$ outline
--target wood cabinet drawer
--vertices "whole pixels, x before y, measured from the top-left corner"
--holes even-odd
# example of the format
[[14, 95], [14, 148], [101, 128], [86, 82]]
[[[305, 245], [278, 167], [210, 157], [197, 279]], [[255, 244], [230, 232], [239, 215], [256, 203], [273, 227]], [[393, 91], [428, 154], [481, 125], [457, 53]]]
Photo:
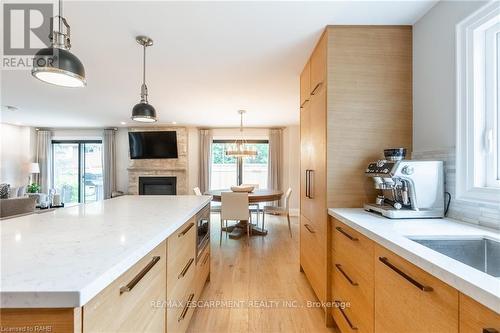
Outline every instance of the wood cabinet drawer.
[[300, 238], [300, 264], [319, 300], [326, 301], [326, 261], [325, 252], [326, 242], [321, 242], [320, 240], [322, 236], [318, 234], [318, 230], [314, 226], [311, 221], [301, 215]]
[[343, 266], [344, 270], [348, 271], [350, 276], [356, 280], [366, 279], [373, 280], [374, 265], [373, 261], [374, 249], [374, 242], [365, 236], [346, 225], [338, 220], [334, 219], [333, 238], [334, 262], [334, 266], [331, 268], [337, 271], [335, 264], [339, 264]]
[[159, 332], [164, 333], [165, 327], [165, 308], [152, 306], [155, 301], [164, 301], [166, 292], [166, 243], [163, 242], [126, 272], [118, 278], [83, 307], [83, 332]]
[[194, 282], [196, 268], [195, 257], [195, 247], [196, 247], [194, 219], [191, 219], [181, 227], [172, 235], [167, 240], [168, 252], [167, 271], [167, 299], [170, 301], [181, 301], [185, 296], [187, 290], [191, 287]]
[[375, 333], [405, 333], [437, 333], [458, 332], [458, 291], [388, 250], [376, 244], [375, 249]]
[[496, 333], [500, 332], [500, 314], [494, 312], [467, 296], [460, 293], [460, 333]]
[[199, 261], [196, 265], [195, 289], [195, 299], [199, 299], [203, 290], [205, 284], [209, 276], [210, 272], [210, 245], [208, 245], [201, 255]]
[[167, 311], [167, 333], [182, 333], [186, 331], [189, 325], [189, 322], [192, 316], [195, 309], [190, 303], [195, 301], [195, 291], [194, 284], [191, 285], [184, 295], [180, 297], [178, 301], [171, 303]]

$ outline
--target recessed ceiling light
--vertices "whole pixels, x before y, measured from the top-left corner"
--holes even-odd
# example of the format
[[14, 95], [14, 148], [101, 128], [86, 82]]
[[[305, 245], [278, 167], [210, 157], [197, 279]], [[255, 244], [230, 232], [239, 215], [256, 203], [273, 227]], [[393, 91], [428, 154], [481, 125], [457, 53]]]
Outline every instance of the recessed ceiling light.
[[126, 122], [123, 121], [119, 123], [122, 125], [126, 125]]
[[176, 121], [172, 121], [173, 126], [174, 125], [178, 123]]

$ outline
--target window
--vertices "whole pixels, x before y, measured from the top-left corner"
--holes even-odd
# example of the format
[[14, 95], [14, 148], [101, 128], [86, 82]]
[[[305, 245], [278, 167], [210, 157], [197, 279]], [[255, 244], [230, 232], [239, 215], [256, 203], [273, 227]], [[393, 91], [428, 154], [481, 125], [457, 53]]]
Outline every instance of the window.
[[259, 188], [267, 188], [268, 168], [269, 145], [267, 140], [247, 140], [248, 144], [256, 148], [257, 152], [257, 156], [250, 158], [245, 158], [226, 156], [225, 149], [234, 142], [231, 140], [214, 140], [212, 144], [212, 158], [210, 184], [210, 189], [226, 189], [238, 184], [257, 184]]
[[497, 3], [491, 2], [457, 25], [457, 164], [457, 199], [498, 203], [500, 198], [500, 112], [498, 99], [500, 86], [500, 9]]
[[102, 153], [102, 145], [101, 141], [52, 141], [53, 151], [53, 186], [61, 195], [63, 203], [85, 203], [97, 201], [103, 199]]

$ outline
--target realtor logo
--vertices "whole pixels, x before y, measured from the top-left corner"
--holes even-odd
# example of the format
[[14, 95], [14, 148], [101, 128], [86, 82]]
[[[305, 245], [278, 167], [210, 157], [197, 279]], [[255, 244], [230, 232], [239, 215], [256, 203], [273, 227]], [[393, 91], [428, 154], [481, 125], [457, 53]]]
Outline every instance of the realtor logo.
[[32, 67], [33, 61], [33, 57], [39, 49], [49, 47], [50, 20], [53, 14], [53, 5], [50, 3], [3, 3], [3, 42], [2, 69], [28, 69]]

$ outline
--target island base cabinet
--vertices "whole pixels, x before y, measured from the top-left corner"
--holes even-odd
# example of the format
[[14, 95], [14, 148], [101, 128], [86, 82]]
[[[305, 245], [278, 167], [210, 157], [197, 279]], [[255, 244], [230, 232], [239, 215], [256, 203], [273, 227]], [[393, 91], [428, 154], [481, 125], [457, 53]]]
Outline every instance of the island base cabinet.
[[81, 333], [82, 325], [81, 320], [82, 314], [81, 307], [76, 308], [22, 308], [16, 309], [12, 308], [0, 309], [0, 332], [48, 332]]
[[458, 333], [458, 318], [459, 308], [458, 291], [381, 246], [375, 245], [375, 333]]
[[500, 314], [496, 313], [480, 304], [466, 295], [460, 294], [460, 333], [500, 333]]
[[165, 307], [163, 303], [166, 293], [166, 242], [163, 242], [107, 287], [83, 307], [83, 333], [108, 332], [134, 332], [165, 333]]

